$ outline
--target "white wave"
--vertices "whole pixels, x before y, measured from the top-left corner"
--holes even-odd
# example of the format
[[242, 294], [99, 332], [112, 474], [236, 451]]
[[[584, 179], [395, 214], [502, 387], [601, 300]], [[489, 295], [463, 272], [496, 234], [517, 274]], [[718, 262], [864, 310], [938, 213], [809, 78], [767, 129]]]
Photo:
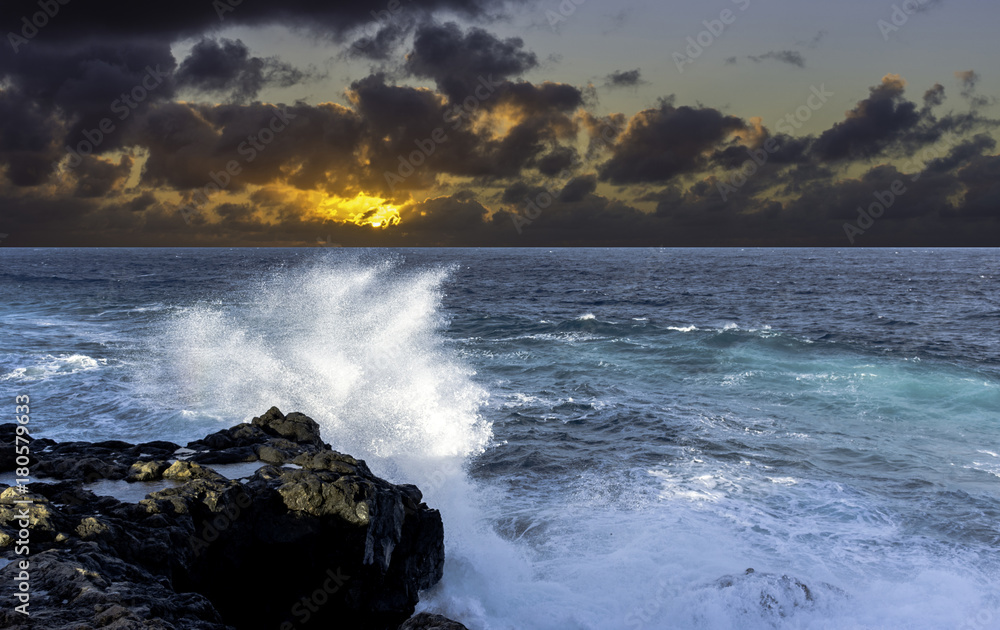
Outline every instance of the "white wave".
[[96, 359], [86, 355], [78, 354], [57, 356], [47, 355], [34, 365], [16, 368], [0, 376], [0, 380], [43, 380], [51, 377], [65, 375], [94, 370], [107, 365], [107, 359], [101, 358]]
[[[179, 395], [187, 408], [253, 417], [275, 404], [285, 412], [301, 411], [318, 420], [325, 436], [335, 447], [360, 457], [386, 460], [397, 467], [406, 458], [462, 458], [482, 451], [490, 438], [492, 429], [478, 414], [487, 393], [472, 381], [473, 372], [445, 348], [439, 331], [446, 323], [439, 313], [440, 285], [447, 273], [441, 270], [409, 274], [397, 273], [390, 264], [367, 267], [348, 265], [286, 273], [264, 280], [240, 306], [203, 305], [186, 309], [172, 317], [153, 344], [163, 347], [163, 371], [151, 370], [140, 375], [148, 391], [165, 398]], [[161, 388], [164, 382], [177, 385], [166, 391]]]
[[469, 611], [502, 604], [488, 602], [496, 584], [530, 584], [530, 568], [519, 546], [498, 536], [488, 524], [488, 506], [497, 501], [465, 475], [466, 458], [484, 451], [492, 437], [492, 426], [479, 415], [488, 393], [473, 381], [474, 374], [440, 332], [448, 324], [440, 313], [441, 285], [449, 272], [441, 269], [404, 273], [391, 263], [368, 265], [341, 263], [279, 273], [263, 279], [233, 306], [228, 299], [175, 312], [149, 345], [160, 356], [137, 374], [144, 393], [162, 404], [233, 419], [254, 417], [275, 404], [284, 412], [300, 411], [315, 419], [333, 448], [366, 460], [374, 472], [393, 481], [417, 484], [429, 505], [440, 510], [444, 521], [447, 555], [444, 580], [434, 591], [444, 595], [423, 597], [425, 605], [447, 601], [457, 606], [466, 592]]

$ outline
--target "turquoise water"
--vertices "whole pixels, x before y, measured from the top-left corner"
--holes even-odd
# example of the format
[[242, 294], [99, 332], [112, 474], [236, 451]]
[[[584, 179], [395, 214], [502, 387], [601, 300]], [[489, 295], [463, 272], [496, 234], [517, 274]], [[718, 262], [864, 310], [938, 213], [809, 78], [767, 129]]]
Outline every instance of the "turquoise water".
[[[332, 250], [0, 250], [0, 292], [6, 305], [0, 316], [0, 387], [8, 396], [31, 393], [35, 434], [62, 439], [190, 440], [277, 406], [316, 417], [333, 447], [367, 459], [373, 470], [394, 480], [417, 483], [445, 518], [448, 558], [445, 578], [421, 605], [484, 628], [1000, 628], [1000, 255], [994, 250], [435, 250], [364, 251]], [[780, 578], [783, 573], [809, 586], [810, 597]], [[756, 571], [722, 587], [719, 578]]]

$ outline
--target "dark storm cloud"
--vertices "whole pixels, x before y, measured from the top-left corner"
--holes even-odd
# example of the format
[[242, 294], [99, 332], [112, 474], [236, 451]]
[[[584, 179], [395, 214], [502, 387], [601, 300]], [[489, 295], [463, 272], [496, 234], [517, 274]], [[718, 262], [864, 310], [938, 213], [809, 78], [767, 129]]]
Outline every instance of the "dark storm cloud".
[[373, 35], [365, 35], [354, 41], [346, 51], [346, 56], [367, 59], [374, 61], [387, 61], [393, 57], [411, 31], [412, 23], [403, 25], [392, 23], [379, 28]]
[[[768, 152], [767, 162], [774, 165], [798, 164], [809, 160], [808, 151], [815, 138], [807, 137], [795, 137], [783, 134], [778, 134], [767, 138], [773, 138], [773, 142], [768, 146], [775, 150]], [[743, 165], [748, 159], [752, 159], [751, 151], [757, 152], [761, 150], [760, 142], [750, 147], [740, 144], [733, 144], [717, 150], [711, 155], [711, 163], [725, 169], [736, 169]]]
[[6, 167], [7, 178], [16, 186], [35, 186], [44, 182], [51, 174], [51, 164], [60, 154], [55, 138], [61, 136], [63, 123], [54, 113], [29, 100], [17, 89], [0, 90], [0, 166]]
[[[383, 173], [391, 173], [403, 178], [403, 182], [395, 182], [395, 189], [406, 190], [430, 187], [441, 173], [455, 173], [472, 176], [487, 176], [499, 167], [490, 160], [497, 147], [496, 141], [480, 137], [461, 119], [456, 119], [457, 128], [448, 122], [449, 107], [438, 94], [430, 90], [388, 84], [384, 75], [375, 74], [353, 83], [350, 89], [352, 102], [363, 123], [363, 131], [367, 139], [368, 157], [372, 177], [371, 185], [380, 189], [389, 187]], [[417, 160], [410, 159], [416, 153]]]
[[640, 68], [626, 71], [615, 71], [606, 76], [606, 85], [613, 88], [622, 87], [634, 87], [645, 83], [641, 78]]
[[482, 231], [489, 210], [476, 199], [475, 194], [467, 191], [462, 191], [453, 195], [433, 198], [414, 205], [403, 217], [405, 224], [405, 230], [415, 232], [437, 232], [442, 242], [447, 242], [450, 234], [457, 232], [465, 233]]
[[230, 161], [237, 161], [241, 170], [228, 186], [228, 190], [240, 190], [249, 184], [265, 184], [278, 181], [308, 189], [327, 186], [347, 190], [356, 189], [359, 169], [355, 154], [363, 135], [363, 123], [355, 112], [335, 104], [310, 105], [300, 104], [281, 107], [257, 103], [252, 105], [196, 105], [173, 103], [159, 106], [144, 115], [129, 140], [148, 149], [149, 155], [142, 175], [145, 186], [164, 186], [184, 190], [203, 187], [210, 182], [210, 174], [224, 170]]
[[805, 68], [805, 61], [802, 55], [796, 51], [786, 50], [780, 51], [770, 51], [761, 55], [751, 55], [747, 58], [757, 63], [767, 60], [773, 60], [801, 68]]
[[440, 90], [454, 102], [458, 102], [469, 96], [477, 83], [484, 79], [500, 81], [518, 77], [539, 64], [535, 53], [523, 50], [524, 42], [519, 38], [510, 38], [503, 40], [480, 28], [473, 28], [464, 34], [457, 24], [452, 22], [441, 25], [430, 24], [420, 27], [416, 32], [412, 52], [407, 56], [406, 70], [414, 76], [434, 80]]
[[869, 97], [861, 101], [848, 113], [847, 118], [821, 134], [813, 149], [819, 157], [826, 160], [864, 159], [878, 155], [888, 146], [915, 128], [922, 118], [915, 104], [903, 98], [905, 82], [897, 76], [889, 75], [878, 86], [871, 88]]
[[[310, 30], [314, 35], [339, 37], [348, 33], [374, 34], [397, 21], [401, 12], [410, 20], [425, 19], [437, 10], [447, 10], [470, 19], [486, 18], [507, 6], [478, 0], [416, 0], [375, 8], [365, 3], [312, 0], [290, 0], [274, 3], [251, 0], [181, 0], [171, 3], [138, 3], [115, 0], [98, 3], [60, 3], [58, 14], [48, 19], [44, 28], [21, 35], [22, 18], [39, 12], [37, 1], [7, 0], [0, 5], [0, 21], [13, 35], [0, 48], [0, 80], [5, 97], [20, 99], [29, 126], [19, 132], [21, 145], [30, 137], [33, 149], [18, 148], [0, 155], [0, 163], [7, 164], [7, 177], [21, 185], [36, 186], [52, 175], [52, 164], [67, 153], [57, 148], [81, 145], [99, 155], [118, 149], [141, 110], [176, 97], [178, 84], [201, 93], [226, 96], [240, 103], [251, 99], [268, 85], [287, 86], [305, 79], [302, 72], [276, 59], [252, 57], [241, 42], [203, 40], [197, 45], [176, 76], [177, 62], [171, 54], [171, 43], [185, 37], [202, 37], [224, 27], [279, 25]], [[113, 133], [101, 134], [100, 142], [87, 144], [85, 139], [106, 119], [115, 126]], [[387, 9], [396, 6], [396, 16]]]
[[[957, 216], [989, 218], [996, 222], [1000, 219], [1000, 156], [980, 156], [972, 159], [969, 164], [958, 172], [958, 178], [966, 191], [956, 212]], [[994, 239], [993, 245], [997, 244]]]
[[194, 46], [189, 55], [180, 65], [175, 75], [178, 87], [189, 87], [201, 92], [218, 94], [229, 93], [232, 102], [245, 102], [256, 97], [262, 89], [269, 86], [288, 87], [303, 81], [308, 75], [304, 72], [274, 57], [264, 58], [251, 56], [249, 48], [241, 41], [203, 39]]
[[77, 181], [73, 196], [83, 198], [98, 198], [107, 196], [111, 191], [128, 177], [133, 163], [131, 156], [122, 156], [118, 164], [90, 156], [82, 159], [81, 163], [72, 173]]
[[535, 162], [535, 166], [542, 175], [552, 177], [570, 168], [580, 160], [576, 149], [571, 147], [559, 146], [548, 153], [542, 156]]
[[925, 170], [930, 173], [944, 174], [952, 171], [970, 162], [975, 158], [983, 156], [988, 151], [996, 150], [997, 142], [987, 134], [978, 134], [972, 138], [953, 147], [945, 157], [935, 159], [928, 163]]
[[495, 103], [503, 103], [516, 107], [522, 116], [538, 116], [553, 115], [558, 116], [562, 120], [561, 114], [571, 113], [584, 104], [584, 93], [578, 88], [571, 85], [546, 81], [540, 84], [535, 84], [523, 81], [517, 82], [506, 82], [497, 87], [497, 96], [485, 102], [487, 109]]
[[[130, 0], [104, 0], [98, 3], [72, 2], [60, 6], [58, 14], [50, 20], [42, 32], [22, 48], [26, 49], [44, 40], [56, 41], [141, 38], [172, 42], [184, 37], [200, 35], [223, 27], [285, 25], [309, 30], [321, 35], [339, 35], [357, 27], [390, 22], [389, 2], [375, 3], [340, 0], [283, 0], [279, 3], [259, 0], [176, 0], [172, 2], [134, 2]], [[491, 15], [509, 3], [496, 3], [483, 0], [408, 0], [398, 3], [398, 12], [408, 12], [414, 15], [429, 15], [438, 11], [452, 11], [468, 18], [480, 18]], [[0, 23], [12, 30], [19, 29], [22, 16], [29, 16], [39, 11], [37, 0], [5, 0], [0, 7]]]
[[948, 133], [964, 134], [998, 127], [1000, 121], [985, 117], [977, 112], [975, 99], [969, 112], [950, 112], [940, 117], [935, 116], [930, 110], [944, 102], [944, 88], [937, 83], [923, 95], [924, 108], [904, 97], [905, 82], [897, 75], [887, 75], [879, 85], [871, 88], [869, 97], [861, 101], [848, 113], [846, 118], [821, 134], [812, 147], [812, 152], [818, 159], [835, 162], [869, 159], [879, 156], [906, 156], [940, 140]]
[[615, 142], [610, 159], [601, 165], [599, 171], [601, 179], [617, 184], [666, 181], [680, 174], [701, 169], [705, 164], [704, 154], [731, 133], [745, 128], [746, 124], [738, 118], [725, 115], [711, 108], [675, 107], [665, 100], [659, 108], [644, 110], [633, 117], [627, 129]]
[[558, 196], [559, 201], [567, 203], [579, 202], [587, 195], [595, 192], [597, 185], [597, 178], [595, 174], [590, 174], [574, 178], [567, 183]]
[[[553, 199], [542, 205], [532, 206], [523, 201], [498, 211], [491, 219], [491, 236], [494, 244], [535, 246], [542, 245], [566, 246], [609, 245], [655, 245], [668, 244], [671, 238], [666, 230], [667, 224], [659, 218], [623, 202], [593, 194], [586, 194], [576, 201]], [[537, 200], [542, 192], [536, 192], [531, 198]], [[541, 197], [546, 201], [552, 197]]]
[[[400, 175], [404, 181], [394, 182], [395, 191], [429, 187], [440, 175], [447, 174], [490, 179], [516, 177], [532, 164], [548, 171], [573, 159], [574, 151], [559, 144], [561, 136], [575, 134], [576, 126], [569, 114], [582, 103], [579, 90], [571, 86], [547, 83], [540, 85], [504, 82], [497, 85], [481, 83], [480, 94], [488, 94], [484, 100], [473, 98], [472, 108], [446, 103], [439, 94], [429, 90], [387, 84], [385, 75], [375, 74], [352, 84], [350, 92], [356, 110], [365, 124], [370, 169], [375, 176], [370, 185], [386, 189], [385, 173]], [[471, 125], [471, 117], [479, 110], [490, 110], [502, 104], [508, 105], [505, 115], [509, 127], [503, 135], [494, 135], [492, 130]], [[410, 158], [417, 151], [416, 160]]]
[[[373, 20], [371, 4], [293, 0], [274, 4], [244, 0], [229, 12], [206, 0], [165, 5], [78, 5], [73, 0], [45, 31], [14, 52], [9, 45], [0, 53], [0, 231], [13, 235], [7, 244], [316, 244], [317, 239], [351, 245], [641, 245], [848, 244], [843, 227], [880, 192], [902, 181], [907, 189], [864, 238], [867, 244], [975, 244], [1000, 239], [1000, 163], [990, 131], [998, 124], [982, 116], [975, 72], [958, 75], [968, 112], [940, 112], [945, 88], [935, 84], [918, 104], [906, 99], [901, 78], [889, 76], [838, 123], [814, 136], [790, 136], [702, 105], [676, 105], [670, 97], [635, 115], [589, 113], [594, 91], [563, 83], [523, 78], [541, 66], [519, 38], [504, 39], [479, 28], [433, 23], [436, 8], [478, 19], [490, 12], [483, 0], [404, 1], [396, 18]], [[309, 30], [304, 34], [356, 41], [344, 54], [389, 63], [413, 34], [412, 51], [401, 61], [407, 76], [428, 80], [432, 88], [410, 87], [379, 73], [354, 81], [346, 91], [347, 105], [248, 103], [269, 86], [291, 85], [309, 78], [278, 59], [254, 57], [242, 42], [218, 39], [217, 30], [237, 25], [284, 25]], [[385, 231], [329, 220], [313, 208], [324, 195], [380, 195], [400, 210], [401, 223]], [[106, 116], [116, 125], [89, 157], [51, 177], [52, 165]], [[157, 200], [180, 198], [190, 204], [211, 181], [236, 197], [219, 194], [187, 226], [174, 206]], [[740, 187], [724, 197], [718, 185], [746, 166], [770, 139], [774, 148]], [[141, 85], [152, 68], [162, 79], [119, 119], [111, 104]], [[609, 86], [634, 86], [642, 82], [638, 68], [610, 74]], [[802, 67], [804, 59], [794, 51], [775, 51], [754, 57]], [[225, 104], [175, 102], [179, 91], [229, 99]], [[174, 60], [170, 46], [186, 37], [198, 42], [185, 60]], [[18, 20], [35, 3], [5, 2], [0, 15]], [[232, 162], [240, 168], [237, 175], [221, 175]], [[925, 154], [943, 140], [950, 148]], [[406, 170], [397, 182], [385, 177]]]
[[[35, 186], [46, 180], [54, 170], [52, 165], [67, 154], [66, 145], [75, 148], [83, 143], [88, 152], [99, 154], [121, 148], [125, 130], [135, 119], [136, 113], [153, 103], [174, 97], [172, 73], [176, 64], [167, 44], [125, 41], [116, 44], [104, 43], [67, 44], [58, 46], [35, 45], [24, 49], [17, 55], [0, 53], [0, 76], [5, 84], [0, 101], [16, 100], [19, 112], [5, 118], [9, 121], [20, 120], [19, 129], [12, 134], [20, 139], [19, 158], [8, 170], [8, 177], [20, 185]], [[12, 161], [5, 150], [0, 147], [0, 162]], [[103, 120], [110, 132], [97, 132]], [[34, 148], [25, 154], [28, 143]]]

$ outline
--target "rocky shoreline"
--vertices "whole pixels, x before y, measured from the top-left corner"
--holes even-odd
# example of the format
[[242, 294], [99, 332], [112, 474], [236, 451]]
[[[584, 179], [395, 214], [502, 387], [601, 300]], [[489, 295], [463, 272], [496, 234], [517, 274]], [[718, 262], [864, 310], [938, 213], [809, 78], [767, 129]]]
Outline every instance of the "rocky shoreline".
[[[9, 486], [0, 496], [0, 627], [81, 630], [87, 628], [209, 630], [347, 627], [377, 630], [461, 630], [463, 625], [426, 612], [413, 616], [419, 593], [441, 580], [445, 554], [440, 512], [427, 506], [417, 486], [392, 484], [373, 475], [364, 461], [334, 451], [321, 438], [318, 424], [305, 415], [271, 409], [253, 421], [211, 434], [184, 447], [160, 440], [136, 445], [117, 441], [90, 443], [36, 439], [31, 444], [31, 482], [26, 495]], [[15, 424], [0, 425], [0, 474], [15, 471]], [[22, 560], [29, 563], [30, 618], [15, 610]], [[29, 541], [29, 555], [15, 553], [26, 528]], [[122, 500], [118, 491], [136, 495], [136, 501]]]

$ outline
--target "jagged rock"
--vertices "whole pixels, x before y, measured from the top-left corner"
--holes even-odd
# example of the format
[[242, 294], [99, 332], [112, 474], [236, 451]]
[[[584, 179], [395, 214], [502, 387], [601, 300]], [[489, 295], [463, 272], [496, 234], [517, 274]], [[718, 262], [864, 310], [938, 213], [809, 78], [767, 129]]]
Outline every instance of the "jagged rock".
[[131, 464], [126, 477], [126, 481], [155, 481], [163, 478], [164, 473], [171, 465], [164, 461], [142, 461]]
[[411, 618], [398, 628], [400, 630], [468, 630], [468, 628], [462, 624], [440, 615], [423, 612], [418, 614]]
[[192, 479], [224, 479], [224, 477], [210, 468], [204, 467], [197, 463], [181, 460], [177, 460], [161, 473], [162, 478], [169, 479], [183, 480]]
[[[312, 627], [349, 627], [394, 630], [412, 614], [420, 592], [441, 580], [444, 559], [441, 515], [426, 505], [416, 486], [397, 486], [374, 476], [363, 461], [332, 451], [320, 438], [318, 424], [302, 414], [283, 415], [275, 407], [249, 424], [238, 425], [189, 444], [186, 451], [167, 441], [133, 446], [122, 442], [49, 444], [35, 467], [53, 472], [53, 481], [31, 483], [31, 559], [45, 566], [32, 573], [32, 620], [35, 627], [196, 628], [297, 628], [308, 619]], [[170, 479], [179, 484], [154, 492], [136, 504], [98, 496], [83, 486], [99, 478], [138, 481]], [[13, 561], [18, 525], [12, 500], [23, 496], [10, 489], [0, 495], [0, 558]], [[243, 481], [226, 479], [205, 462], [212, 459], [271, 462]], [[16, 627], [24, 621], [6, 609], [0, 627]], [[14, 580], [0, 581], [0, 598], [13, 598]], [[10, 425], [0, 426], [0, 439], [11, 433]], [[66, 584], [54, 583], [62, 575]]]
[[[233, 630], [232, 626], [225, 624], [207, 598], [197, 593], [178, 593], [163, 584], [151, 574], [134, 565], [128, 565], [98, 552], [92, 543], [74, 541], [65, 548], [34, 552], [27, 558], [31, 590], [27, 617], [16, 611], [12, 604], [0, 607], [0, 627], [14, 629], [80, 630], [84, 628], [100, 627], [171, 630]], [[6, 588], [21, 570], [21, 558], [0, 570], [0, 579]], [[3, 588], [5, 601], [17, 602], [11, 589]]]
[[263, 415], [252, 420], [252, 425], [261, 429], [269, 435], [286, 438], [295, 442], [320, 446], [324, 445], [320, 435], [319, 425], [312, 419], [300, 413], [291, 413], [285, 416], [274, 406]]

